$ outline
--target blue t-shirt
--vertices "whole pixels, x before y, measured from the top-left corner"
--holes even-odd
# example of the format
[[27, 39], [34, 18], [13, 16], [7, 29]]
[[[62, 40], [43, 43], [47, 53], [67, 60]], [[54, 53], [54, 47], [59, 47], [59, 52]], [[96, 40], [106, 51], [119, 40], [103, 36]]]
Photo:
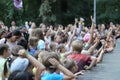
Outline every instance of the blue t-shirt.
[[39, 40], [38, 43], [37, 50], [42, 50], [40, 49], [45, 50], [45, 42], [43, 40]]
[[36, 51], [37, 50], [32, 48], [29, 50], [29, 54], [33, 56], [34, 56], [34, 55]]
[[58, 74], [54, 73], [44, 73], [41, 78], [41, 80], [63, 80], [63, 75]]

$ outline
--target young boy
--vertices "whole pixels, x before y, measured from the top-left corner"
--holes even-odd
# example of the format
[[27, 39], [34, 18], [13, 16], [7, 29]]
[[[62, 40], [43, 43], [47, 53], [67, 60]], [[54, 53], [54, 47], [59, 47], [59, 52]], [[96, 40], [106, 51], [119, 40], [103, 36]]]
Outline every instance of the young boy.
[[[41, 57], [42, 62], [45, 66], [46, 67], [46, 71], [42, 74], [41, 79], [42, 80], [70, 80], [74, 78], [74, 74], [70, 71], [61, 65], [60, 63], [58, 54], [54, 53], [52, 53], [46, 52], [48, 53], [44, 53]], [[58, 71], [60, 71], [65, 75], [58, 74]]]
[[[75, 40], [74, 42], [73, 40], [72, 47], [73, 54], [69, 55], [68, 58], [74, 59], [77, 63], [78, 67], [78, 71], [80, 71], [84, 69], [90, 69], [94, 66], [96, 62], [96, 58], [94, 57], [89, 56], [86, 54], [81, 54], [81, 52], [83, 48], [83, 43], [77, 40]], [[90, 64], [89, 65], [89, 63], [90, 63]], [[86, 67], [86, 65], [87, 65], [87, 66]]]

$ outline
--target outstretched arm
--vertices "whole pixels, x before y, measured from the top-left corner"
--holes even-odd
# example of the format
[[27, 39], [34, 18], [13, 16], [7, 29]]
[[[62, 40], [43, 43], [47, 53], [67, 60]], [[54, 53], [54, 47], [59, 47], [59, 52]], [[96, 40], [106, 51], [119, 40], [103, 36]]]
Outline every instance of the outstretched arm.
[[69, 39], [67, 44], [68, 46], [69, 48], [70, 46], [70, 45], [74, 36], [75, 36], [76, 30], [77, 29], [74, 29], [72, 34]]
[[110, 28], [108, 33], [107, 36], [106, 41], [109, 41], [110, 37], [112, 33], [112, 28]]
[[92, 69], [93, 66], [97, 64], [96, 63], [97, 59], [95, 57], [91, 56], [90, 58], [92, 61], [90, 65], [85, 67], [86, 70], [88, 70]]
[[59, 70], [63, 72], [65, 76], [64, 75], [64, 80], [69, 80], [74, 78], [75, 77], [73, 73], [63, 66], [55, 59], [54, 58], [50, 58], [49, 61], [52, 65], [56, 66]]
[[91, 21], [92, 23], [90, 31], [90, 37], [88, 41], [88, 45], [90, 45], [93, 39], [93, 35], [94, 27], [95, 23], [94, 25], [94, 20], [92, 16], [91, 17]]
[[[27, 51], [23, 50], [20, 50], [18, 53], [20, 56], [28, 58], [30, 62], [35, 66], [33, 67], [37, 67], [39, 70], [39, 74], [42, 73], [43, 70], [45, 70], [45, 66], [40, 62], [33, 57], [34, 56], [29, 55]], [[36, 80], [40, 80], [41, 79], [37, 79], [41, 77], [41, 75], [38, 76], [36, 76]]]
[[96, 37], [96, 41], [93, 46], [88, 49], [88, 50], [92, 56], [92, 52], [94, 52], [94, 50], [100, 41], [100, 38], [98, 37]]

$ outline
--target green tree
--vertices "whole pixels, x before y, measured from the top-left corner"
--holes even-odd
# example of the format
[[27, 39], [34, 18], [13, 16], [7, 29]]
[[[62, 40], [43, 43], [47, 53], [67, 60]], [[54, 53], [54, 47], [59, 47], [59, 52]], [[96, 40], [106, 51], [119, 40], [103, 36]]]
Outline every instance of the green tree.
[[111, 21], [115, 23], [119, 23], [120, 21], [120, 14], [119, 16], [120, 10], [120, 5], [119, 0], [97, 0], [97, 19], [98, 23], [102, 22], [103, 23], [107, 23], [111, 22]]
[[40, 12], [39, 17], [42, 17], [42, 22], [46, 24], [49, 24], [56, 21], [56, 16], [57, 15], [53, 14], [52, 8], [52, 4], [56, 2], [56, 0], [44, 0], [44, 1], [41, 5], [39, 10]]

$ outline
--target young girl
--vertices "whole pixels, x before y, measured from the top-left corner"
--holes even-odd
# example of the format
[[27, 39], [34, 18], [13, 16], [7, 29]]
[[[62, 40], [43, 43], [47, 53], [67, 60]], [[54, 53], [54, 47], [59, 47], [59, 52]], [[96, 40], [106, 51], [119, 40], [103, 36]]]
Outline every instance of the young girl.
[[45, 50], [45, 44], [43, 32], [40, 28], [36, 28], [33, 33], [33, 36], [37, 37], [39, 39], [37, 47], [37, 50]]
[[[83, 71], [83, 70], [79, 72], [78, 71], [78, 67], [76, 61], [75, 61], [72, 59], [70, 59], [66, 58], [62, 63], [64, 67], [71, 71], [76, 77], [80, 75], [84, 74]], [[76, 78], [75, 78], [71, 80], [76, 80]]]
[[49, 50], [49, 48], [51, 41], [51, 30], [49, 29], [45, 29], [44, 34], [45, 32], [44, 36], [45, 35], [44, 37], [45, 41], [45, 46], [46, 50]]
[[30, 53], [33, 57], [37, 49], [38, 42], [38, 38], [36, 37], [31, 37], [29, 40], [29, 55]]
[[73, 73], [76, 73], [78, 71], [78, 67], [76, 62], [72, 59], [68, 59], [68, 58], [64, 60], [62, 64], [63, 64], [64, 68], [65, 67]]
[[[74, 76], [72, 72], [71, 72], [60, 64], [59, 59], [59, 58], [58, 54], [54, 53], [46, 53], [46, 54], [45, 56], [45, 52], [41, 57], [41, 60], [44, 65], [45, 65], [46, 69], [46, 71], [42, 74], [41, 79], [42, 80], [72, 80], [70, 79], [74, 78]], [[59, 70], [65, 75], [58, 74], [57, 71]]]
[[10, 54], [9, 47], [5, 44], [0, 44], [0, 80], [5, 80], [8, 76], [9, 69], [8, 68], [8, 64], [6, 58], [10, 56]]
[[[19, 50], [18, 55], [22, 58], [26, 57], [31, 63], [33, 66], [37, 68], [37, 71], [35, 76], [35, 80], [40, 80], [42, 71], [46, 70], [45, 69], [44, 65], [40, 62], [35, 59], [34, 57], [29, 54], [28, 53], [26, 50]], [[23, 74], [22, 76], [24, 76]], [[17, 80], [19, 80], [18, 78]], [[26, 78], [25, 80], [27, 80]], [[29, 68], [29, 70], [30, 70], [30, 69]], [[21, 79], [20, 78], [20, 80], [21, 80]], [[29, 80], [29, 79], [28, 78], [28, 80]]]

